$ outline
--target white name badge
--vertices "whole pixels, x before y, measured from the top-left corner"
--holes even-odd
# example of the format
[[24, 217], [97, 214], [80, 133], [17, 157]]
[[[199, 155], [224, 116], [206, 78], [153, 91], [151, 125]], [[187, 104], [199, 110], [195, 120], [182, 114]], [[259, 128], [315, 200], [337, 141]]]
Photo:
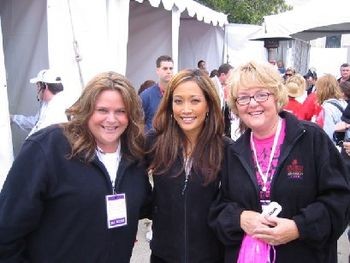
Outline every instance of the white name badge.
[[112, 228], [120, 227], [126, 225], [127, 225], [127, 221], [126, 202], [125, 193], [120, 193], [122, 194], [107, 195], [106, 197], [107, 219], [107, 226], [109, 229]]
[[280, 213], [282, 209], [281, 205], [280, 205], [276, 202], [272, 202], [267, 205], [268, 206], [263, 207], [262, 215], [270, 216], [274, 216], [277, 217], [279, 213]]

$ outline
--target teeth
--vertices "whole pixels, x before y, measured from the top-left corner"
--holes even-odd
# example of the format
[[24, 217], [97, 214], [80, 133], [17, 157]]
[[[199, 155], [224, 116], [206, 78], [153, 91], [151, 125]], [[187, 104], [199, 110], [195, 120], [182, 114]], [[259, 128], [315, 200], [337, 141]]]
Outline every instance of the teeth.
[[105, 126], [104, 128], [109, 131], [112, 131], [116, 129], [116, 127], [107, 127]]
[[263, 112], [251, 112], [250, 115], [259, 115]]

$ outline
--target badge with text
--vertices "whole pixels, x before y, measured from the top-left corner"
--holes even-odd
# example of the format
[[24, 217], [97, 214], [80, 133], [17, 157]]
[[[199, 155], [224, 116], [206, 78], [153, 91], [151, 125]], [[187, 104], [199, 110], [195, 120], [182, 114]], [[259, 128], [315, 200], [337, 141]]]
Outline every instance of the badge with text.
[[127, 225], [127, 221], [126, 200], [125, 195], [126, 194], [122, 193], [121, 194], [107, 195], [106, 197], [107, 219], [107, 227], [109, 228], [113, 228], [120, 227], [126, 225]]
[[280, 205], [276, 202], [270, 202], [267, 206], [263, 207], [262, 215], [270, 216], [274, 216], [277, 217], [279, 213], [280, 213], [282, 209], [281, 205]]

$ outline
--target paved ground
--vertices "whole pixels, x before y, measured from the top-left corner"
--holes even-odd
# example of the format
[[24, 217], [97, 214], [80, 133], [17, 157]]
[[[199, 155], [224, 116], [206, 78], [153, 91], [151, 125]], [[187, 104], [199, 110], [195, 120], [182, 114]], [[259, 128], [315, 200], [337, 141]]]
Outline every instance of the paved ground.
[[[145, 220], [140, 220], [139, 223], [139, 230], [137, 236], [137, 241], [134, 248], [133, 253], [131, 260], [131, 263], [149, 263], [150, 251], [149, 247], [149, 243], [146, 239], [147, 226], [146, 225]], [[341, 237], [338, 242], [338, 263], [350, 263], [349, 258], [350, 249], [350, 245], [346, 235], [345, 232]]]
[[149, 243], [146, 239], [147, 226], [146, 223], [149, 220], [140, 220], [139, 223], [139, 229], [137, 235], [137, 241], [135, 244], [133, 251], [132, 257], [130, 262], [133, 263], [149, 263], [150, 254]]

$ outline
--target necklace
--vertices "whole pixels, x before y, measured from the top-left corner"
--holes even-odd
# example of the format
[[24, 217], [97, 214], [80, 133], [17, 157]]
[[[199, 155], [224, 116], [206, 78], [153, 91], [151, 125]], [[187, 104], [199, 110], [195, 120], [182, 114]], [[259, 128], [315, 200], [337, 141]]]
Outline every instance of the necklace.
[[266, 171], [265, 174], [263, 173], [257, 157], [257, 154], [255, 144], [253, 138], [253, 132], [251, 132], [250, 141], [257, 167], [259, 175], [261, 176], [263, 182], [262, 191], [266, 192], [267, 188], [266, 187], [267, 182], [269, 173], [274, 155], [276, 150], [277, 142], [281, 132], [282, 122], [283, 121], [279, 118], [276, 132], [274, 136], [274, 139], [272, 147], [269, 158], [268, 166]]

